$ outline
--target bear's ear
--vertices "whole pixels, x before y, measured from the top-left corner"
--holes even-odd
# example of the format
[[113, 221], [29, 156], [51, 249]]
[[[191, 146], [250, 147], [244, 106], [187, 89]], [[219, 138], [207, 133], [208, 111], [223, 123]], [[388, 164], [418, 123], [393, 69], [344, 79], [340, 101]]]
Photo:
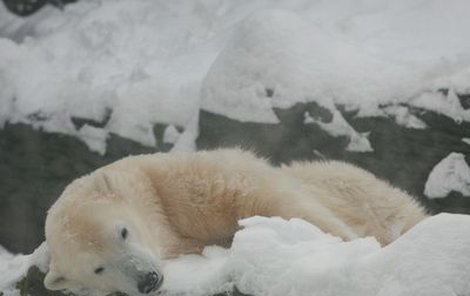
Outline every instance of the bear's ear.
[[70, 283], [69, 282], [65, 277], [58, 273], [52, 270], [50, 270], [47, 274], [44, 280], [44, 285], [47, 289], [52, 290], [59, 290], [64, 289], [70, 287]]
[[112, 192], [111, 183], [109, 176], [104, 172], [97, 172], [95, 176], [94, 183], [95, 187], [97, 191], [105, 194], [106, 193]]

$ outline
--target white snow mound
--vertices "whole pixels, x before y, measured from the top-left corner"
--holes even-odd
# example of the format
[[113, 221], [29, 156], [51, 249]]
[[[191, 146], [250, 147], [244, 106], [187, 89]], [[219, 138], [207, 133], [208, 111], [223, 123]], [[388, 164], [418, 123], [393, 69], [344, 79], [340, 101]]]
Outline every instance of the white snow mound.
[[15, 255], [11, 254], [0, 245], [0, 292], [3, 292], [5, 296], [20, 296], [19, 291], [15, 289], [16, 283], [24, 277], [31, 266], [35, 265], [43, 272], [48, 269], [49, 255], [47, 249], [46, 243], [42, 243], [32, 254], [26, 255]]
[[[393, 106], [410, 105], [443, 113], [459, 122], [470, 121], [470, 113], [460, 105], [458, 94], [470, 93], [470, 38], [462, 37], [468, 35], [470, 2], [465, 0], [445, 1], [398, 0], [318, 1], [286, 0], [221, 1], [215, 0], [190, 1], [143, 0], [129, 1], [82, 0], [66, 6], [63, 11], [48, 7], [28, 18], [14, 17], [0, 4], [0, 127], [7, 123], [27, 123], [35, 128], [72, 135], [84, 141], [90, 149], [102, 154], [106, 152], [106, 141], [110, 132], [152, 146], [158, 145], [153, 132], [154, 123], [160, 123], [181, 126], [192, 131], [176, 142], [178, 149], [193, 149], [198, 130], [191, 125], [200, 108], [225, 115], [236, 120], [270, 123], [280, 122], [272, 108], [287, 108], [296, 104], [314, 101], [335, 114], [337, 105], [359, 110], [358, 116], [392, 116], [401, 125], [421, 128], [425, 126], [405, 109], [394, 110]], [[320, 126], [335, 135], [347, 136], [351, 139], [350, 150], [367, 152], [372, 150], [365, 135], [358, 134], [348, 123], [337, 118], [338, 122]], [[73, 124], [72, 118], [95, 120], [101, 124], [83, 129]], [[451, 89], [448, 97], [433, 94], [440, 88]]]
[[466, 163], [464, 154], [453, 152], [438, 163], [431, 171], [426, 182], [424, 193], [428, 198], [444, 198], [452, 191], [459, 192], [465, 196], [470, 196], [470, 166]]
[[350, 242], [344, 242], [323, 233], [313, 226], [299, 219], [285, 220], [256, 217], [240, 222], [245, 228], [236, 234], [228, 264], [235, 284], [241, 292], [253, 295], [359, 295], [363, 296], [370, 295], [404, 296], [421, 295], [470, 295], [468, 276], [470, 269], [470, 258], [467, 254], [470, 250], [470, 217], [463, 215], [440, 214], [425, 220], [389, 246], [383, 248], [372, 238], [361, 239]]
[[[201, 296], [231, 290], [234, 285], [243, 293], [259, 296], [267, 295], [274, 296], [278, 295], [303, 296], [315, 295], [326, 296], [348, 295], [353, 296], [414, 296], [419, 295], [436, 296], [470, 295], [470, 284], [468, 277], [470, 270], [470, 216], [453, 214], [440, 214], [424, 220], [396, 241], [384, 248], [373, 238], [358, 239], [350, 242], [344, 242], [340, 239], [324, 233], [316, 227], [300, 219], [285, 220], [280, 218], [253, 217], [240, 221], [242, 229], [236, 233], [232, 246], [229, 250], [214, 246], [206, 247], [201, 255], [189, 255], [166, 261], [164, 266], [165, 282], [159, 295], [182, 295]], [[2, 275], [9, 275], [0, 279], [0, 291], [6, 291], [8, 296], [17, 296], [18, 292], [13, 289], [11, 285], [22, 276], [30, 265], [39, 263], [43, 267], [47, 258], [47, 254], [42, 245], [33, 255], [23, 256], [11, 256], [0, 253]], [[105, 295], [87, 289], [84, 295]]]

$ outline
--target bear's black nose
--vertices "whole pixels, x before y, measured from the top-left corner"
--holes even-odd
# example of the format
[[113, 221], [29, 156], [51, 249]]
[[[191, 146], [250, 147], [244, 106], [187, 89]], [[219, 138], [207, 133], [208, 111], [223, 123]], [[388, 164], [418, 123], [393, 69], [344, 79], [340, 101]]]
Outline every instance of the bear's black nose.
[[159, 276], [156, 272], [150, 272], [141, 277], [138, 283], [138, 291], [141, 293], [147, 294], [159, 288], [161, 285], [163, 281], [163, 276]]

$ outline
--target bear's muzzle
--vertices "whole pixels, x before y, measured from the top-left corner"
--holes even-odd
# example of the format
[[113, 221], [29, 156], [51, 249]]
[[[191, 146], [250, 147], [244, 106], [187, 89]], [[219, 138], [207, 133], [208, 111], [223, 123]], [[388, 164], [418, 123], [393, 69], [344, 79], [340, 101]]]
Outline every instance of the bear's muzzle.
[[139, 292], [143, 294], [147, 294], [158, 289], [163, 283], [163, 275], [159, 275], [155, 272], [153, 271], [148, 273], [141, 277], [137, 284], [138, 290]]

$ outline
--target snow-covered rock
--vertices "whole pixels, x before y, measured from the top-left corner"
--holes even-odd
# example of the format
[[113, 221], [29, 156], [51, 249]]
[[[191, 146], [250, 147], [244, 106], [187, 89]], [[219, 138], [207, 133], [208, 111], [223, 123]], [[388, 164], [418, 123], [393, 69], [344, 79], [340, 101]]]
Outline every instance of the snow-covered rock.
[[1, 277], [0, 282], [0, 292], [3, 292], [5, 296], [15, 296], [19, 295], [19, 291], [15, 287], [17, 282], [26, 276], [28, 269], [32, 266], [36, 266], [44, 272], [48, 269], [49, 257], [46, 244], [42, 243], [32, 254], [26, 255], [17, 254], [17, 255], [10, 254], [7, 250], [0, 246], [0, 273]]
[[[465, 38], [470, 22], [464, 12], [470, 10], [470, 2], [463, 0], [411, 1], [361, 0], [353, 5], [347, 1], [256, 0], [252, 1], [178, 1], [150, 0], [124, 1], [83, 0], [66, 6], [63, 12], [48, 6], [27, 19], [12, 16], [0, 5], [0, 124], [21, 122], [49, 132], [65, 133], [82, 139], [92, 150], [103, 153], [110, 132], [150, 146], [158, 145], [152, 128], [157, 123], [171, 124], [189, 128], [200, 107], [238, 120], [269, 123], [279, 122], [272, 108], [288, 108], [298, 103], [314, 101], [335, 113], [337, 105], [359, 110], [357, 116], [398, 116], [397, 123], [406, 126], [422, 126], [403, 109], [398, 114], [382, 111], [382, 107], [404, 103], [442, 112], [460, 121], [469, 121], [469, 112], [460, 108], [456, 95], [470, 91], [470, 74], [469, 39]], [[71, 122], [74, 117], [101, 121], [111, 109], [109, 121], [99, 130], [78, 130]], [[351, 143], [352, 150], [368, 150], [365, 136], [350, 138], [363, 144]], [[442, 88], [452, 89], [447, 97], [433, 97], [425, 92]], [[197, 134], [182, 140], [195, 139]], [[188, 150], [195, 144], [189, 143]]]
[[470, 196], [470, 168], [465, 159], [465, 155], [460, 153], [455, 153], [453, 152], [438, 163], [431, 171], [426, 182], [424, 193], [428, 198], [444, 198], [452, 191], [460, 192], [463, 196]]

